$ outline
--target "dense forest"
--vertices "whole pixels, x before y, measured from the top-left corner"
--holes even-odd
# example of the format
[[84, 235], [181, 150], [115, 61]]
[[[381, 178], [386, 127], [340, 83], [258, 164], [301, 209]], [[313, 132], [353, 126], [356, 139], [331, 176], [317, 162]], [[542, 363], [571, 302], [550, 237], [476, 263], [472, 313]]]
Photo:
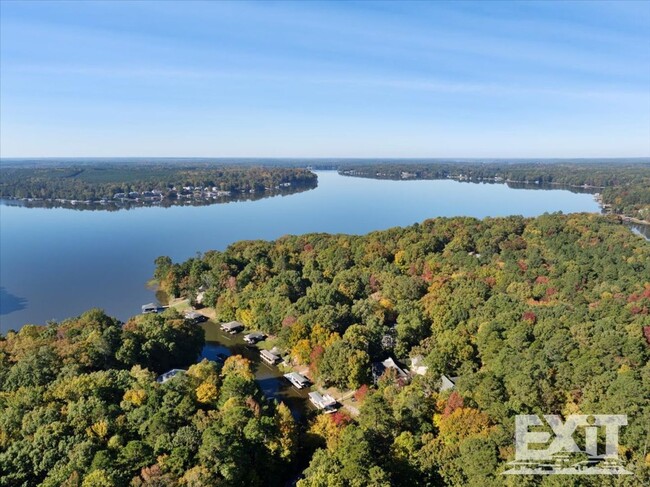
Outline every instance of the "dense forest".
[[559, 185], [569, 187], [588, 187], [601, 192], [602, 202], [609, 209], [615, 213], [650, 222], [650, 162], [622, 163], [562, 163], [558, 162], [552, 163], [444, 163], [438, 162], [424, 164], [404, 163], [349, 165], [339, 168], [339, 173], [343, 175], [382, 179], [453, 179], [475, 182], [515, 182], [542, 185]]
[[[275, 334], [297, 364], [308, 365], [312, 378], [322, 385], [364, 391], [360, 416], [349, 420], [322, 419], [314, 427], [324, 439], [299, 485], [416, 485], [487, 486], [508, 483], [496, 474], [513, 455], [512, 440], [515, 414], [563, 414], [609, 412], [628, 414], [629, 422], [622, 435], [623, 456], [636, 475], [616, 485], [642, 485], [650, 482], [649, 428], [650, 417], [650, 244], [621, 225], [616, 218], [582, 214], [552, 214], [530, 219], [515, 217], [480, 220], [468, 218], [439, 218], [404, 228], [396, 228], [363, 236], [315, 234], [283, 237], [274, 242], [247, 241], [176, 264], [164, 256], [157, 260], [156, 278], [171, 295], [193, 297], [203, 288], [203, 303], [215, 309], [219, 320], [238, 319], [251, 328]], [[371, 364], [390, 356], [405, 364], [421, 356], [428, 372], [406, 384], [387, 373], [375, 386], [371, 376]], [[438, 393], [440, 374], [459, 377], [453, 392]], [[517, 485], [539, 485], [538, 480], [517, 478]], [[603, 485], [581, 478], [570, 485]], [[540, 485], [562, 485], [550, 478]]]
[[0, 197], [5, 198], [50, 200], [58, 199], [88, 201], [113, 200], [116, 195], [121, 194], [128, 198], [129, 194], [135, 192], [141, 197], [142, 193], [156, 191], [163, 200], [172, 201], [178, 199], [184, 193], [190, 194], [197, 188], [208, 188], [217, 192], [246, 193], [262, 193], [289, 186], [315, 187], [317, 176], [310, 171], [300, 168], [237, 166], [147, 164], [85, 164], [74, 166], [19, 167], [15, 166], [0, 167]]
[[[248, 361], [238, 356], [227, 359], [223, 365], [204, 360], [194, 363], [204, 343], [203, 331], [171, 310], [159, 315], [148, 315], [131, 320], [122, 326], [99, 310], [92, 310], [75, 319], [43, 326], [27, 326], [0, 339], [0, 486], [77, 486], [90, 487], [143, 486], [280, 485], [297, 450], [297, 427], [287, 407], [267, 401], [257, 387]], [[156, 380], [157, 375], [174, 367], [188, 367], [187, 371], [162, 384]]]

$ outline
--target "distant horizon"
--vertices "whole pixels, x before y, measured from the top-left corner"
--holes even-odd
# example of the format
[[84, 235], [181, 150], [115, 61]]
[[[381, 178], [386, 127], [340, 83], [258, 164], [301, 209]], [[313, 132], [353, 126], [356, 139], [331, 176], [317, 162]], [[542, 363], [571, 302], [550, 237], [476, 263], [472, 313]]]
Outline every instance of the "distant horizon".
[[294, 160], [317, 161], [383, 161], [387, 162], [398, 161], [410, 161], [433, 162], [447, 161], [458, 162], [537, 161], [561, 162], [580, 161], [602, 162], [615, 161], [650, 162], [650, 156], [622, 157], [492, 157], [389, 157], [384, 156], [378, 157], [367, 156], [363, 157], [293, 156], [179, 156], [41, 156], [33, 156], [7, 157], [1, 156], [0, 161], [27, 161], [84, 160], [101, 162], [111, 160], [158, 160], [181, 161], [185, 160], [204, 161], [225, 161], [229, 160], [238, 161], [273, 160], [273, 161]]

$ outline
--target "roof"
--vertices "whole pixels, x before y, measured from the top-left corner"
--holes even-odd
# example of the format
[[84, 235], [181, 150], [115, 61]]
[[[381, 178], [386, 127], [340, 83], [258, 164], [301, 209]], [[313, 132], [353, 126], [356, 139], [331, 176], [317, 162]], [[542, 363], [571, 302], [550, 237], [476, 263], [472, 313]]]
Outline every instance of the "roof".
[[411, 359], [410, 370], [414, 373], [420, 375], [425, 375], [429, 367], [425, 365], [423, 355], [417, 355]]
[[309, 380], [304, 376], [303, 375], [296, 372], [290, 372], [292, 373], [285, 374], [284, 377], [285, 377], [291, 381], [303, 384], [305, 384], [309, 383]]
[[266, 357], [267, 359], [272, 360], [279, 360], [280, 358], [279, 356], [272, 352], [268, 350], [260, 350], [260, 356]]
[[184, 373], [187, 371], [183, 369], [172, 369], [168, 371], [157, 377], [157, 382], [162, 383], [164, 383], [175, 376], [180, 373]]
[[184, 314], [185, 318], [190, 319], [194, 319], [201, 318], [203, 315], [195, 311], [189, 310], [187, 310]]
[[381, 362], [376, 362], [372, 364], [372, 372], [375, 380], [382, 376], [386, 369], [390, 369], [395, 370], [399, 379], [403, 379], [405, 380], [409, 378], [409, 374], [400, 367], [397, 364], [393, 359], [389, 357], [385, 360]]
[[253, 332], [246, 335], [245, 338], [262, 339], [266, 336], [262, 333], [258, 332]]
[[441, 374], [441, 385], [439, 389], [439, 392], [441, 392], [452, 389], [454, 388], [456, 383], [459, 378], [458, 376], [452, 377], [447, 376], [443, 374], [442, 376]]
[[158, 308], [158, 305], [154, 303], [149, 303], [141, 306], [143, 307], [141, 308]]
[[243, 324], [237, 321], [232, 321], [227, 323], [223, 323], [221, 326], [222, 329], [230, 330], [232, 329], [243, 328], [244, 326]]
[[321, 408], [325, 408], [333, 406], [336, 404], [336, 400], [332, 397], [326, 394], [322, 395], [318, 392], [314, 391], [307, 393], [310, 399], [317, 407]]

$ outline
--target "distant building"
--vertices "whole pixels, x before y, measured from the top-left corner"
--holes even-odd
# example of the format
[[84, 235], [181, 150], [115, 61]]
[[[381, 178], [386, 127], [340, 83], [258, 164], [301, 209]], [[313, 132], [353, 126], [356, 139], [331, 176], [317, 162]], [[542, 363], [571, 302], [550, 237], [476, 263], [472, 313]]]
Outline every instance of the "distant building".
[[439, 390], [439, 392], [443, 392], [454, 388], [456, 383], [459, 378], [458, 376], [454, 377], [450, 377], [446, 375], [442, 374], [444, 375], [441, 375], [441, 384]]
[[141, 307], [142, 311], [142, 314], [154, 313], [158, 313], [164, 311], [166, 307], [163, 307], [154, 303], [148, 303], [150, 304], [146, 304]]
[[244, 341], [252, 345], [264, 340], [266, 337], [266, 335], [262, 333], [258, 332], [254, 332], [244, 336]]
[[390, 357], [382, 362], [376, 362], [372, 364], [372, 373], [374, 382], [377, 383], [380, 377], [384, 374], [387, 369], [391, 369], [394, 370], [399, 381], [407, 382], [409, 378], [408, 373], [401, 368], [393, 359]]
[[163, 384], [171, 379], [177, 375], [181, 373], [185, 373], [187, 371], [183, 369], [172, 369], [157, 377], [156, 381], [159, 383]]
[[245, 326], [241, 323], [237, 321], [230, 321], [232, 322], [224, 323], [221, 326], [221, 330], [231, 334], [235, 334], [243, 330]]
[[332, 413], [336, 411], [337, 402], [334, 398], [327, 394], [322, 395], [318, 392], [315, 391], [308, 393], [309, 399], [315, 407], [321, 410], [324, 410], [325, 413]]
[[184, 318], [194, 323], [200, 323], [206, 321], [207, 321], [208, 318], [204, 315], [193, 310], [188, 310], [184, 312]]
[[276, 365], [282, 360], [280, 356], [268, 350], [260, 350], [260, 356], [261, 360], [270, 365]]
[[284, 375], [284, 377], [292, 383], [296, 388], [301, 389], [307, 387], [310, 383], [308, 379], [303, 375], [296, 372], [292, 372]]
[[413, 374], [424, 376], [428, 370], [428, 367], [424, 363], [424, 358], [421, 354], [411, 359], [410, 370]]

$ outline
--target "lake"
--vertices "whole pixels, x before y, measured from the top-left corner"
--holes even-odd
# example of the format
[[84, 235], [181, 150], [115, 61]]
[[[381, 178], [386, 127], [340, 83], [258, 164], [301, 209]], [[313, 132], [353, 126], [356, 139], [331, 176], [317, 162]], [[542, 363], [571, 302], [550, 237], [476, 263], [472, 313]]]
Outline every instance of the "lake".
[[302, 193], [250, 201], [193, 207], [141, 208], [111, 212], [64, 209], [29, 208], [0, 204], [0, 330], [17, 329], [25, 323], [42, 324], [49, 320], [75, 316], [92, 307], [98, 307], [123, 320], [140, 312], [140, 306], [155, 299], [155, 293], [146, 287], [146, 282], [152, 277], [155, 258], [164, 254], [178, 262], [210, 249], [221, 250], [233, 242], [244, 239], [272, 239], [288, 234], [319, 232], [363, 234], [375, 230], [407, 225], [437, 216], [471, 216], [479, 218], [515, 214], [533, 216], [548, 212], [600, 212], [592, 195], [564, 190], [514, 189], [502, 184], [462, 183], [450, 180], [418, 181], [399, 181], [353, 178], [338, 175], [335, 171], [320, 171], [318, 188]]

